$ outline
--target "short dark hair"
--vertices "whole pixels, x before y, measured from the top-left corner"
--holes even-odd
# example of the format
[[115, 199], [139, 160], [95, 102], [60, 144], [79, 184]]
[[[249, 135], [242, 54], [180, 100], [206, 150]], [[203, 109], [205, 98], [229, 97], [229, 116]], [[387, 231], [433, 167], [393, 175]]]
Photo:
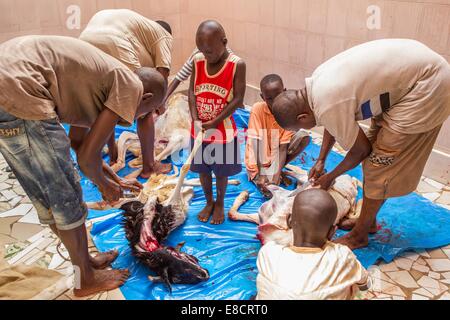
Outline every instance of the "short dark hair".
[[279, 82], [282, 84], [283, 84], [283, 81], [281, 77], [277, 74], [271, 74], [267, 75], [262, 79], [260, 83], [260, 87], [261, 89], [266, 85], [270, 83]]
[[166, 22], [161, 20], [157, 20], [156, 23], [157, 23], [161, 26], [169, 33], [172, 35], [172, 30], [170, 24]]

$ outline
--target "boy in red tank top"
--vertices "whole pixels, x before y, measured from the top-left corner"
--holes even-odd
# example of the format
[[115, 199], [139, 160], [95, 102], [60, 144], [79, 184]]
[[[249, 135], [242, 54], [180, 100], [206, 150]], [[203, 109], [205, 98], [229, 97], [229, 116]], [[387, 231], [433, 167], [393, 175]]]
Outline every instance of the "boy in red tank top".
[[[202, 148], [198, 151], [191, 166], [191, 171], [199, 173], [202, 186], [207, 203], [204, 209], [198, 214], [198, 219], [203, 222], [207, 222], [212, 215], [211, 224], [217, 225], [223, 223], [225, 218], [224, 211], [224, 199], [228, 182], [228, 177], [238, 174], [242, 169], [238, 142], [237, 137], [238, 132], [232, 115], [237, 108], [243, 105], [246, 86], [246, 66], [244, 61], [227, 50], [227, 39], [223, 28], [217, 21], [209, 20], [204, 22], [199, 26], [196, 37], [197, 46], [200, 52], [194, 58], [194, 66], [189, 91], [189, 104], [193, 122], [191, 135], [193, 140], [201, 129], [205, 132]], [[216, 177], [216, 186], [217, 194], [215, 201], [213, 197], [212, 184], [212, 172]]]

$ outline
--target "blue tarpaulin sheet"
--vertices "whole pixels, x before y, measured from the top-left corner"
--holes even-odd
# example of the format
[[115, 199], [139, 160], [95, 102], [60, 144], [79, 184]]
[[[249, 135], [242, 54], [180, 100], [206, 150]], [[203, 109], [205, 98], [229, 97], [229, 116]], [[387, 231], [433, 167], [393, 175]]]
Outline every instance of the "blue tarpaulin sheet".
[[[201, 223], [197, 219], [197, 214], [204, 207], [205, 199], [200, 187], [196, 187], [186, 223], [170, 235], [166, 243], [174, 246], [181, 242], [187, 242], [182, 250], [197, 257], [201, 265], [209, 271], [211, 277], [209, 281], [195, 285], [174, 285], [172, 294], [161, 284], [154, 284], [148, 280], [149, 270], [132, 257], [122, 226], [122, 218], [120, 210], [112, 210], [101, 212], [90, 210], [89, 219], [104, 217], [103, 221], [95, 222], [91, 232], [94, 241], [100, 252], [118, 248], [120, 255], [113, 265], [114, 268], [129, 268], [131, 277], [121, 289], [126, 299], [162, 300], [180, 299], [202, 300], [206, 299], [217, 300], [231, 299], [240, 300], [249, 299], [256, 294], [256, 261], [260, 243], [256, 238], [257, 226], [250, 223], [226, 221], [223, 225], [217, 226]], [[358, 258], [365, 267], [369, 267], [381, 259], [389, 263], [399, 254], [408, 250], [440, 247], [450, 243], [450, 212], [442, 207], [436, 205], [415, 193], [401, 198], [389, 199], [380, 212], [377, 220], [383, 228], [375, 235], [371, 236], [369, 247], [354, 251]], [[242, 190], [250, 191], [250, 200], [240, 209], [240, 213], [255, 213], [264, 202], [263, 198], [252, 183], [248, 182], [244, 166], [242, 172], [233, 178], [241, 181], [240, 186], [228, 186], [225, 203], [226, 213]], [[320, 151], [320, 146], [310, 144], [303, 155], [293, 164], [298, 165], [307, 170], [311, 168]], [[86, 201], [97, 201], [101, 199], [100, 193], [91, 182], [83, 177], [82, 184]], [[237, 126], [245, 131], [248, 122], [249, 114], [247, 110], [238, 110], [235, 115]], [[332, 151], [327, 162], [327, 171], [332, 170], [344, 157]], [[360, 166], [348, 173], [362, 181], [362, 171]], [[131, 128], [116, 128], [117, 137], [124, 130], [135, 131]], [[132, 169], [126, 168], [120, 172], [121, 176], [130, 173]], [[241, 147], [242, 159], [244, 156], [245, 146], [242, 142]], [[189, 173], [188, 178], [197, 178], [195, 174]], [[338, 236], [344, 233], [339, 231]]]

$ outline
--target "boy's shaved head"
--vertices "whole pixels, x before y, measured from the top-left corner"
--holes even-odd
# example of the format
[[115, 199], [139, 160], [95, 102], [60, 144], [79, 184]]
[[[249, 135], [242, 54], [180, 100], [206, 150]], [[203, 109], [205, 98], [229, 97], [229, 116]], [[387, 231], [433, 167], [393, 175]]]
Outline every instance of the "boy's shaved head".
[[206, 34], [216, 36], [220, 38], [225, 38], [226, 36], [225, 30], [221, 24], [215, 20], [206, 20], [199, 25], [197, 32], [197, 37]]
[[295, 199], [294, 202], [290, 224], [294, 234], [294, 239], [304, 244], [305, 243], [319, 247], [321, 247], [329, 240], [330, 232], [333, 228], [337, 215], [337, 206], [335, 201], [328, 192], [321, 189], [309, 189], [298, 194]]
[[155, 21], [157, 23], [162, 27], [170, 34], [172, 35], [172, 30], [170, 24], [165, 21], [159, 20]]
[[135, 72], [141, 81], [143, 85], [144, 92], [142, 100], [140, 104], [136, 113], [136, 117], [138, 118], [147, 114], [154, 111], [155, 108], [159, 107], [165, 96], [167, 89], [167, 82], [160, 72], [155, 69], [146, 67], [143, 67], [136, 70]]
[[218, 22], [214, 20], [209, 20], [202, 22], [198, 28], [196, 35], [196, 44], [198, 48], [204, 55], [209, 65], [210, 64], [216, 64], [224, 58], [228, 52], [226, 48], [228, 42], [225, 31], [222, 25]]
[[299, 96], [298, 98], [299, 92], [296, 90], [287, 90], [276, 98], [273, 105], [273, 109], [274, 115], [278, 123], [282, 126], [290, 124], [290, 122], [297, 120], [297, 116], [301, 114], [303, 110], [302, 109], [303, 104], [301, 102]]
[[[297, 131], [300, 129], [312, 129], [316, 124], [314, 115], [308, 104], [307, 100], [300, 90], [286, 90], [286, 91], [277, 96], [273, 104], [273, 113], [275, 118], [279, 125], [285, 129], [293, 131]], [[307, 115], [303, 118], [299, 120], [299, 115]]]
[[164, 78], [156, 69], [145, 67], [143, 67], [136, 70], [135, 72], [143, 83], [144, 93], [152, 93], [158, 96], [164, 96], [166, 92], [167, 86], [166, 80]]

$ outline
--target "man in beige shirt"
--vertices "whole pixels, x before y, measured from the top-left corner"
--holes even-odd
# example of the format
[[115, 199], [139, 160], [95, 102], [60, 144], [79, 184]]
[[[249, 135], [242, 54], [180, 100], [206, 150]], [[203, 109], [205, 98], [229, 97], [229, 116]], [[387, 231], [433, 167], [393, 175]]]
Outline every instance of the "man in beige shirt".
[[[366, 43], [350, 49], [334, 57], [320, 66], [306, 82], [306, 87], [298, 91], [288, 91], [276, 99], [274, 106], [274, 114], [281, 126], [288, 130], [309, 129], [315, 126], [325, 126], [325, 132], [322, 147], [318, 161], [309, 174], [315, 185], [328, 189], [336, 177], [355, 167], [363, 161], [364, 181], [364, 199], [361, 216], [357, 221], [348, 221], [341, 227], [354, 230], [337, 241], [354, 249], [367, 246], [369, 233], [376, 233], [376, 217], [384, 202], [389, 198], [402, 196], [414, 191], [418, 184], [428, 158], [443, 124], [450, 114], [450, 67], [445, 59], [421, 43], [413, 40], [401, 39], [386, 39]], [[326, 158], [336, 141], [345, 149], [349, 151], [343, 162], [328, 174], [323, 174]], [[359, 126], [358, 121], [372, 118], [372, 126], [366, 135]]]
[[[76, 151], [78, 164], [81, 170], [99, 189], [104, 199], [110, 202], [119, 201], [125, 189], [138, 191], [142, 186], [122, 180], [103, 165], [101, 151], [117, 124], [131, 125], [135, 119], [147, 116], [160, 104], [166, 94], [167, 84], [158, 72], [148, 68], [142, 68], [133, 72], [116, 59], [87, 43], [73, 38], [53, 36], [27, 36], [10, 40], [0, 45], [0, 151], [35, 207], [42, 224], [48, 224], [59, 237], [69, 252], [80, 286], [74, 289], [75, 296], [83, 296], [114, 289], [123, 284], [129, 273], [125, 270], [103, 271], [119, 254], [114, 251], [91, 257], [88, 252], [86, 229], [84, 224], [87, 214], [87, 208], [83, 200], [80, 178], [70, 156], [70, 146]], [[60, 123], [70, 124], [70, 140]]]
[[[160, 21], [153, 21], [133, 11], [126, 9], [113, 9], [100, 11], [94, 15], [80, 36], [81, 40], [86, 41], [119, 60], [133, 71], [142, 67], [148, 67], [155, 68], [167, 79], [170, 73], [171, 63], [171, 56], [173, 39], [170, 26], [166, 22]], [[154, 156], [154, 146], [155, 132], [153, 115], [149, 114], [146, 118], [138, 120], [138, 134], [141, 144], [143, 159], [143, 169], [140, 177], [147, 178], [153, 173], [167, 173], [172, 169], [170, 164], [155, 163]], [[117, 159], [117, 150], [113, 134], [108, 144], [113, 164]], [[157, 112], [162, 114], [163, 106]]]

